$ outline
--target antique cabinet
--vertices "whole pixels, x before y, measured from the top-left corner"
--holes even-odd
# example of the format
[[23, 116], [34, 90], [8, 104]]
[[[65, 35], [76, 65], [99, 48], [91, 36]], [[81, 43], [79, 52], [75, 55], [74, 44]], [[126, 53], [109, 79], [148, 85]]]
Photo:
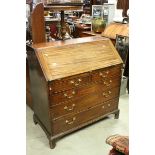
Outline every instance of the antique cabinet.
[[116, 36], [119, 35], [128, 37], [129, 35], [129, 24], [118, 23], [112, 22], [114, 23], [111, 23], [107, 26], [106, 27], [104, 31], [102, 32], [101, 36], [108, 38], [110, 38], [114, 45], [115, 45], [116, 41]]
[[119, 116], [119, 109], [118, 109], [121, 75], [122, 61], [110, 40], [102, 37], [89, 37], [87, 38], [80, 38], [64, 41], [60, 41], [48, 43], [42, 43], [33, 45], [34, 52], [28, 52], [28, 58], [30, 71], [31, 89], [33, 101], [34, 119], [34, 123], [39, 124], [45, 132], [49, 140], [50, 147], [54, 149], [56, 139], [90, 124], [107, 116], [110, 114], [114, 114], [117, 119]]

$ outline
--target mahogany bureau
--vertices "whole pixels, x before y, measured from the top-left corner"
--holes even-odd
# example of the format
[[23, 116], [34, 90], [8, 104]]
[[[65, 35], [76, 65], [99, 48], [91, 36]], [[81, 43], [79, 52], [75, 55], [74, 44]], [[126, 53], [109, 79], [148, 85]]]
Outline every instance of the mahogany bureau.
[[122, 61], [110, 40], [102, 37], [88, 37], [87, 39], [83, 38], [66, 41], [58, 41], [54, 43], [45, 43], [33, 45], [34, 52], [27, 52], [30, 71], [31, 91], [32, 95], [34, 115], [33, 119], [35, 124], [39, 124], [45, 132], [49, 140], [50, 147], [54, 149], [56, 139], [101, 119], [111, 114], [115, 114], [115, 118], [119, 118], [119, 109], [118, 109], [121, 75]]

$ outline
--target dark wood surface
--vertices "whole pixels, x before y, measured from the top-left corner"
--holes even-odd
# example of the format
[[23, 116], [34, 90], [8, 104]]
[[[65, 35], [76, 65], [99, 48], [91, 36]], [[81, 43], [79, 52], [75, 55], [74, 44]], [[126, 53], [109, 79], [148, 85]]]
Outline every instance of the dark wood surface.
[[67, 115], [56, 120], [53, 120], [53, 134], [55, 135], [70, 129], [78, 126], [86, 122], [94, 119], [100, 116], [102, 116], [108, 112], [111, 112], [117, 109], [118, 107], [118, 99], [114, 100], [111, 100], [107, 102], [104, 102], [96, 106], [94, 106], [90, 108], [86, 109], [86, 110], [79, 113], [75, 113], [68, 115]]
[[117, 9], [123, 9], [122, 16], [125, 17], [123, 16], [127, 17], [128, 15], [127, 16], [127, 11], [129, 8], [129, 0], [118, 0], [117, 3]]
[[26, 58], [26, 104], [32, 109], [33, 109], [32, 100], [31, 92], [30, 87], [30, 79], [29, 70], [28, 61]]
[[86, 37], [95, 36], [99, 36], [100, 38], [101, 34], [93, 32], [94, 31], [83, 31], [80, 36], [81, 37]]
[[[106, 100], [110, 98], [111, 98], [117, 94], [117, 88], [115, 92], [115, 88], [114, 91], [110, 91], [111, 90], [111, 88], [103, 83], [104, 84], [100, 83], [99, 84], [95, 84], [90, 86], [90, 85], [76, 89], [69, 90], [64, 92], [55, 94], [51, 94], [51, 98], [50, 96], [51, 101], [51, 105], [55, 105], [75, 100], [79, 100], [77, 99], [82, 98], [86, 96], [87, 98], [90, 97], [90, 99], [92, 94], [96, 99], [101, 100], [101, 99]], [[107, 79], [108, 82], [106, 82], [112, 86], [118, 86], [120, 84], [120, 80], [119, 80], [121, 78], [114, 80], [112, 78], [113, 82], [114, 83], [110, 83]], [[108, 97], [105, 97], [106, 95], [104, 97], [103, 92], [106, 91]], [[109, 96], [108, 94], [109, 90], [110, 92]], [[74, 91], [74, 95], [73, 93]], [[95, 93], [97, 94], [94, 94]]]
[[[33, 111], [33, 102], [31, 92], [31, 85], [30, 78], [29, 67], [29, 63], [28, 56], [27, 54], [26, 61], [26, 103]], [[30, 45], [27, 44], [26, 47], [26, 54], [29, 53], [33, 52], [33, 50]]]
[[48, 114], [49, 106], [48, 98], [49, 94], [48, 88], [48, 84], [45, 79], [44, 75], [42, 71], [39, 63], [34, 51], [27, 51], [27, 55], [29, 66], [30, 79], [31, 85], [31, 93], [33, 101], [33, 110], [36, 115], [42, 124], [43, 124], [47, 131], [51, 134], [51, 127], [50, 118]]
[[74, 37], [77, 38], [81, 37], [83, 32], [86, 31], [90, 31], [91, 29], [91, 25], [88, 25], [77, 23], [76, 22], [75, 27]]
[[[28, 59], [30, 71], [31, 90], [32, 94], [34, 114], [34, 124], [39, 123], [40, 125], [47, 135], [51, 149], [55, 147], [56, 139], [62, 136], [79, 129], [85, 126], [103, 118], [111, 114], [115, 114], [115, 118], [119, 118], [119, 112], [118, 105], [120, 88], [121, 78], [121, 74], [122, 62], [119, 56], [116, 52], [114, 47], [111, 42], [107, 39], [103, 38], [90, 38], [88, 37], [87, 41], [83, 39], [71, 40], [66, 42], [44, 43], [38, 44], [33, 46], [35, 47], [33, 52], [28, 53]], [[48, 70], [43, 67], [52, 67], [53, 73], [58, 74], [57, 78], [47, 78]], [[55, 70], [51, 64], [53, 62], [57, 62], [59, 67], [59, 62], [63, 64], [61, 69], [61, 67]], [[79, 62], [81, 63], [80, 67], [74, 69], [75, 73], [70, 75], [70, 69], [73, 69], [73, 66]], [[84, 47], [84, 54], [77, 52], [79, 51], [77, 41], [80, 45], [88, 45]], [[47, 54], [50, 59], [42, 61], [38, 55]], [[105, 59], [96, 65], [99, 67], [93, 68], [93, 67], [99, 60], [99, 58]], [[88, 50], [96, 54], [91, 57], [87, 54]], [[100, 43], [101, 48], [89, 48], [97, 45]], [[90, 63], [86, 67], [85, 63], [86, 59]], [[66, 59], [68, 59], [68, 62], [75, 62], [66, 65]], [[117, 61], [111, 61], [111, 55], [113, 59]], [[61, 73], [63, 68], [66, 72]], [[58, 54], [60, 56], [55, 58]], [[106, 54], [108, 49], [108, 54]], [[84, 69], [87, 67], [87, 70]], [[65, 56], [63, 55], [65, 52]], [[78, 71], [80, 68], [80, 72]]]
[[[119, 92], [118, 86], [118, 87], [113, 88], [112, 92], [111, 90], [111, 89], [104, 90], [100, 89], [100, 91], [92, 90], [91, 88], [90, 92], [85, 93], [87, 94], [82, 94], [82, 95], [73, 99], [59, 104], [51, 107], [51, 115], [54, 120], [65, 115], [67, 115], [71, 113], [76, 113], [85, 110], [103, 102], [104, 102], [118, 96]], [[111, 92], [109, 96], [104, 96], [107, 94], [108, 95], [109, 91]], [[120, 82], [117, 82], [117, 85], [119, 85]], [[103, 94], [105, 93], [105, 95]]]
[[82, 10], [82, 5], [81, 4], [78, 6], [79, 5], [75, 6], [77, 5], [73, 6], [62, 6], [64, 5], [57, 6], [59, 5], [55, 6], [53, 5], [49, 6], [45, 6], [44, 9], [44, 10], [49, 11], [58, 11], [65, 10], [63, 11], [68, 10], [66, 11], [70, 10], [74, 10], [72, 11], [78, 10]]
[[44, 13], [44, 7], [42, 3], [38, 3], [40, 4], [37, 4], [35, 8], [33, 10], [31, 16], [31, 22], [32, 36], [32, 40], [34, 44], [37, 43], [39, 43], [46, 42], [45, 33], [45, 28]]

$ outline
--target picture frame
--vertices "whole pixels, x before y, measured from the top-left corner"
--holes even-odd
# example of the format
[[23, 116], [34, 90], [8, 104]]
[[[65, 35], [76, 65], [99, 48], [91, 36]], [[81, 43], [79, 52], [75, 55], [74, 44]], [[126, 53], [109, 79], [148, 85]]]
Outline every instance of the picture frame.
[[92, 18], [101, 18], [99, 17], [103, 18], [103, 5], [92, 5]]

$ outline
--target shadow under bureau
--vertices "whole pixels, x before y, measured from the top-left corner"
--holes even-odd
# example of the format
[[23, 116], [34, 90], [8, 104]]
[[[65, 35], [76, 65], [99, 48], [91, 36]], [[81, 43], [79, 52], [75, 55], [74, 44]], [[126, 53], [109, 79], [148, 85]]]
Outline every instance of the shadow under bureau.
[[115, 114], [115, 118], [119, 118], [119, 111], [118, 107], [121, 77], [122, 61], [110, 40], [102, 37], [88, 37], [87, 39], [83, 38], [75, 39], [64, 41], [59, 41], [52, 43], [42, 43], [33, 45], [33, 50], [27, 53], [29, 66], [32, 98], [34, 114], [34, 123], [39, 124], [45, 132], [49, 140], [50, 147], [54, 149], [56, 139], [101, 119], [111, 114]]

